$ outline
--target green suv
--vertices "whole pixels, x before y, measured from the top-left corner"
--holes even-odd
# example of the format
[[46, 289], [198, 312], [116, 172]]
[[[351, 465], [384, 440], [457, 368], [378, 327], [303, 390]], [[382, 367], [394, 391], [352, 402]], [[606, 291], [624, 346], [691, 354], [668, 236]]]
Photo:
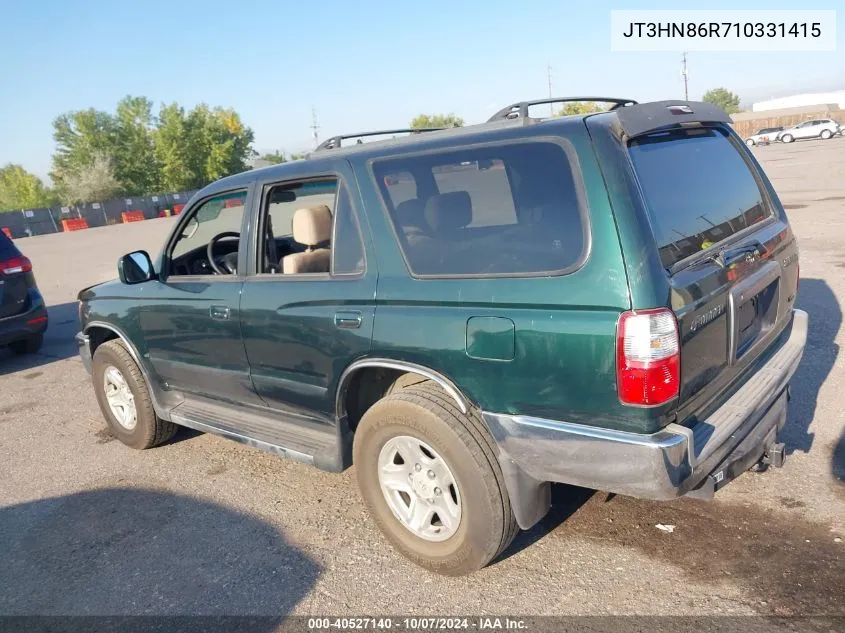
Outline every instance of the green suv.
[[484, 124], [343, 146], [348, 136], [330, 138], [306, 159], [231, 176], [204, 188], [188, 203], [155, 263], [141, 250], [120, 259], [119, 280], [81, 290], [79, 348], [111, 432], [126, 444], [143, 450], [169, 440], [179, 425], [217, 434], [333, 472], [355, 465], [361, 494], [376, 523], [398, 550], [418, 564], [441, 573], [462, 575], [485, 565], [505, 549], [519, 530], [531, 528], [550, 508], [551, 481], [660, 501], [686, 495], [704, 498], [752, 466], [781, 464], [789, 382], [804, 351], [808, 315], [794, 308], [799, 276], [797, 243], [773, 187], [723, 111], [705, 103], [671, 101], [640, 104], [626, 99], [602, 99], [613, 106], [607, 112], [542, 120], [529, 116], [530, 101], [508, 106]]

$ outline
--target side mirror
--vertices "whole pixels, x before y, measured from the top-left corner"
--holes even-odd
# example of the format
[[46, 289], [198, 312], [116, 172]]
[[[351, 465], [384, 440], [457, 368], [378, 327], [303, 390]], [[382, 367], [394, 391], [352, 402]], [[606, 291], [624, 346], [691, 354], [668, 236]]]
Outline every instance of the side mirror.
[[141, 250], [130, 253], [120, 258], [118, 262], [118, 270], [120, 281], [125, 284], [129, 285], [141, 283], [152, 280], [156, 278], [154, 267], [149, 255], [146, 251]]

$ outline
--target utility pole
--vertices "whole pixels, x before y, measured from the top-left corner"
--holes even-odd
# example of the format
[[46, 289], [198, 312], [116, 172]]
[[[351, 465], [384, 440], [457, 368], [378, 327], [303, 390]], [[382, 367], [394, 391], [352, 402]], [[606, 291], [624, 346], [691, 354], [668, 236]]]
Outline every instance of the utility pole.
[[315, 148], [318, 144], [318, 134], [319, 126], [317, 122], [316, 111], [312, 106], [312, 122], [311, 126]]
[[683, 51], [682, 56], [682, 64], [681, 75], [683, 79], [684, 83], [684, 100], [688, 100], [688, 82], [687, 59], [687, 53]]
[[[550, 64], [547, 67], [548, 91], [548, 96], [550, 100], [552, 97], [552, 68]], [[549, 103], [550, 111], [550, 117], [554, 116], [553, 108], [553, 104]]]

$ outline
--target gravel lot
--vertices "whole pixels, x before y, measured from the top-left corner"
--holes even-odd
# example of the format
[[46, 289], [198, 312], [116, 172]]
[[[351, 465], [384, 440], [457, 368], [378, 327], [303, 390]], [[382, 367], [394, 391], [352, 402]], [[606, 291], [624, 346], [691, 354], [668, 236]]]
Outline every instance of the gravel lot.
[[[72, 339], [77, 328], [75, 296], [79, 288], [114, 277], [117, 256], [139, 247], [156, 253], [173, 221], [169, 219], [19, 240], [19, 246], [33, 261], [39, 284], [52, 310], [44, 351], [26, 360], [0, 353], [0, 614], [527, 614], [684, 614], [845, 615], [845, 434], [842, 306], [845, 299], [845, 138], [755, 148], [785, 205], [801, 244], [801, 283], [798, 304], [812, 316], [809, 343], [793, 387], [786, 438], [790, 454], [783, 469], [743, 475], [711, 501], [645, 502], [560, 486], [554, 490], [554, 508], [541, 525], [521, 535], [500, 561], [470, 578], [447, 579], [424, 572], [394, 553], [367, 517], [351, 471], [334, 476], [221, 439], [182, 430], [171, 444], [142, 453], [126, 448], [108, 435]], [[671, 534], [657, 529], [655, 524], [675, 525]]]

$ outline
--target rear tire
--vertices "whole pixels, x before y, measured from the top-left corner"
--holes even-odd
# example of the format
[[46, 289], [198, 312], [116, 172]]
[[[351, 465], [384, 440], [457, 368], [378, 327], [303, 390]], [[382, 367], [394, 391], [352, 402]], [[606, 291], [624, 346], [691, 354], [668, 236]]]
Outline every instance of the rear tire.
[[[452, 399], [433, 382], [427, 381], [400, 389], [386, 396], [366, 411], [355, 433], [353, 454], [360, 490], [369, 511], [382, 532], [401, 553], [420, 566], [438, 573], [455, 576], [467, 574], [484, 567], [507, 547], [519, 531], [510, 503], [497, 457], [495, 443], [475, 410], [463, 415]], [[444, 521], [435, 512], [424, 526], [430, 532], [415, 531], [397, 513], [396, 502], [389, 501], [399, 488], [386, 484], [386, 467], [401, 470], [407, 466], [408, 472], [400, 472], [399, 482], [406, 474], [411, 478], [406, 490], [397, 493], [407, 500], [410, 515], [414, 504], [428, 504], [421, 491], [435, 491], [430, 498], [436, 505], [438, 488], [427, 488], [426, 474], [430, 464], [442, 463], [427, 459], [427, 455], [443, 461], [448, 476], [453, 476], [454, 484], [440, 494], [449, 494], [458, 507], [458, 522]], [[385, 462], [385, 450], [390, 457], [392, 447], [403, 442], [422, 448], [419, 482], [414, 478], [416, 464], [406, 463], [404, 453]], [[441, 469], [435, 477], [430, 473], [432, 487], [441, 482]], [[441, 535], [431, 533], [431, 525], [436, 531], [438, 520], [444, 527]]]
[[15, 341], [9, 344], [9, 347], [12, 352], [18, 355], [32, 354], [38, 352], [43, 345], [43, 334], [37, 334], [21, 340]]
[[830, 139], [833, 135], [831, 131], [826, 129], [821, 132], [820, 137], [825, 140], [826, 140]]
[[[147, 449], [161, 444], [172, 438], [178, 428], [175, 424], [161, 419], [156, 416], [147, 384], [139, 368], [121, 341], [112, 340], [98, 346], [93, 356], [92, 371], [95, 394], [102, 413], [106, 420], [111, 433], [124, 444], [136, 449]], [[125, 415], [126, 408], [110, 404], [105, 385], [107, 382], [113, 387], [119, 383], [127, 388], [131, 398], [124, 398], [123, 403], [134, 409], [134, 415]]]
[[785, 134], [781, 137], [781, 141], [784, 143], [790, 143], [794, 141], [794, 137], [789, 134]]

